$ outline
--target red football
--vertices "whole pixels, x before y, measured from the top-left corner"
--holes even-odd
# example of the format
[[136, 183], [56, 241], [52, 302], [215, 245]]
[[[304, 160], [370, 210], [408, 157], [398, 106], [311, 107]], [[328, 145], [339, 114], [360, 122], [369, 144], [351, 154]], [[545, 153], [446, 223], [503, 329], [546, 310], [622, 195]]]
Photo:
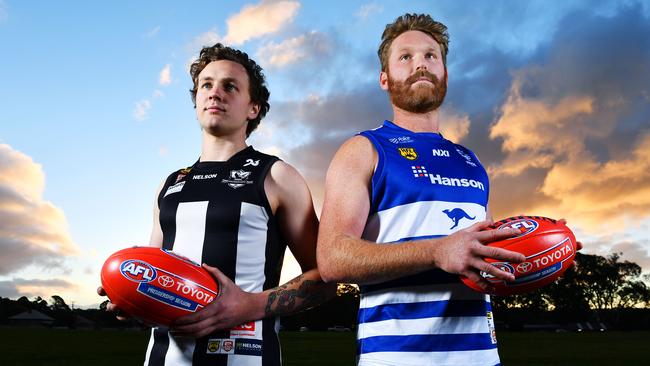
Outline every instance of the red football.
[[202, 267], [186, 258], [172, 252], [152, 247], [134, 247], [121, 250], [111, 255], [105, 262], [101, 271], [101, 283], [109, 299], [125, 313], [150, 323], [169, 325], [177, 318], [194, 312], [205, 306], [217, 297], [219, 288], [213, 277]]
[[[565, 272], [574, 259], [577, 248], [576, 240], [572, 231], [562, 222], [545, 217], [533, 216], [518, 216], [505, 219], [491, 225], [490, 229], [502, 229], [511, 227], [521, 229], [522, 233], [515, 237], [491, 243], [487, 245], [502, 248], [524, 254], [527, 258], [523, 263], [517, 263], [501, 262], [491, 258], [485, 260], [498, 268], [516, 275], [514, 281], [505, 281], [482, 272], [481, 275], [494, 286], [494, 291], [489, 293], [497, 295], [507, 295], [523, 293], [532, 291], [551, 283]], [[471, 280], [461, 276], [462, 281], [468, 286], [479, 292], [485, 292]]]

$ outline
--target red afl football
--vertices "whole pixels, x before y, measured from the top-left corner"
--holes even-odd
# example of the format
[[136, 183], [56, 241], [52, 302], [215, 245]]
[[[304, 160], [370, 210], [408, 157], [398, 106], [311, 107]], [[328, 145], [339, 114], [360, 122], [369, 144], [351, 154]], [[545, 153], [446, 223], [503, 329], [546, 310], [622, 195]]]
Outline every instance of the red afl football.
[[125, 313], [148, 322], [168, 326], [179, 317], [190, 314], [204, 307], [217, 297], [219, 289], [218, 285], [214, 279], [204, 268], [188, 259], [172, 252], [160, 248], [148, 247], [134, 247], [118, 251], [110, 256], [105, 262], [101, 271], [101, 283], [109, 299]]
[[[505, 281], [482, 272], [481, 275], [493, 286], [494, 290], [491, 294], [500, 295], [508, 295], [529, 292], [540, 288], [554, 281], [566, 271], [574, 260], [577, 248], [576, 240], [572, 231], [561, 221], [539, 216], [518, 216], [505, 219], [491, 225], [489, 229], [519, 228], [522, 233], [514, 237], [486, 244], [495, 247], [502, 248], [524, 254], [526, 258], [525, 262], [517, 263], [502, 262], [491, 258], [486, 258], [486, 261], [502, 270], [512, 273], [516, 276], [514, 281]], [[486, 292], [468, 278], [461, 277], [462, 281], [468, 286], [477, 291]]]

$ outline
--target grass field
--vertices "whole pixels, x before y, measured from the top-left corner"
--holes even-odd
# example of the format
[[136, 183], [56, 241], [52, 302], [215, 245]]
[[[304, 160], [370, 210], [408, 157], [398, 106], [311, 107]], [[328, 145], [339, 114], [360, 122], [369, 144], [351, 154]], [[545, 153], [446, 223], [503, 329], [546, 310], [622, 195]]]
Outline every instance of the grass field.
[[[0, 366], [65, 365], [108, 365], [115, 366], [142, 365], [149, 332], [131, 331], [78, 331], [51, 329], [21, 328], [4, 328], [0, 329]], [[503, 365], [568, 365], [579, 366], [618, 365], [633, 366], [650, 365], [650, 332], [558, 333], [533, 333], [499, 332], [499, 348]], [[281, 332], [284, 366], [312, 365], [317, 366], [334, 365], [339, 366], [354, 365], [355, 351], [354, 333], [304, 332]]]

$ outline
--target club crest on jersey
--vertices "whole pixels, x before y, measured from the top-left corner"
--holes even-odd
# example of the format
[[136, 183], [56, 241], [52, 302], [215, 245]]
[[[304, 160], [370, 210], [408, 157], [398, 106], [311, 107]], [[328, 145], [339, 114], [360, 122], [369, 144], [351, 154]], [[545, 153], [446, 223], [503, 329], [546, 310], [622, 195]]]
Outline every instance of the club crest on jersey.
[[210, 354], [216, 353], [219, 351], [220, 347], [221, 339], [210, 339], [208, 342], [208, 349], [207, 353]]
[[457, 147], [456, 148], [457, 153], [463, 157], [468, 165], [475, 167], [478, 165], [473, 161], [471, 156], [463, 151]]
[[409, 147], [406, 147], [402, 148], [398, 148], [398, 150], [401, 156], [409, 160], [416, 160], [418, 156], [417, 153], [414, 148]]
[[139, 260], [127, 260], [122, 262], [120, 266], [120, 271], [122, 275], [126, 278], [131, 281], [140, 283], [153, 281], [156, 277], [156, 271], [154, 267], [147, 263], [143, 261]]
[[234, 170], [230, 171], [229, 179], [223, 179], [222, 182], [228, 184], [231, 188], [236, 189], [248, 184], [252, 184], [254, 181], [247, 180], [251, 173], [250, 171], [246, 171], [239, 169], [241, 170]]

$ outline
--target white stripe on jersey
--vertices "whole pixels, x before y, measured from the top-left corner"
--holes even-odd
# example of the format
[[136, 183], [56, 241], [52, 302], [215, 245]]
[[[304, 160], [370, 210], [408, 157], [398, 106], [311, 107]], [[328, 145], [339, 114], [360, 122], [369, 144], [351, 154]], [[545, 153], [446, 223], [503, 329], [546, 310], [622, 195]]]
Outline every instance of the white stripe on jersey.
[[393, 319], [367, 323], [358, 324], [358, 339], [360, 339], [377, 336], [391, 336], [441, 334], [464, 334], [489, 333], [488, 322], [485, 316], [476, 316], [474, 317], [442, 317], [422, 319]]
[[173, 337], [168, 331], [169, 343], [169, 347], [165, 357], [165, 366], [191, 365], [194, 351], [196, 343], [194, 338], [186, 337], [181, 338], [177, 337]]
[[[449, 235], [454, 232], [470, 226], [474, 223], [484, 220], [486, 216], [486, 208], [478, 204], [472, 203], [437, 201], [421, 201], [393, 207], [372, 215], [368, 220], [362, 236], [363, 239], [380, 243], [388, 243], [397, 241], [405, 238]], [[446, 209], [451, 210], [459, 207], [475, 220], [465, 219], [458, 220], [458, 225], [452, 229], [454, 222], [442, 211]]]
[[453, 284], [440, 284], [393, 288], [365, 293], [361, 295], [361, 299], [360, 308], [368, 308], [387, 304], [410, 303], [449, 300], [453, 298], [455, 300], [476, 300], [482, 298], [489, 303], [489, 295], [481, 294], [460, 283]]
[[155, 329], [153, 326], [151, 329], [150, 341], [149, 341], [145, 355], [144, 366], [148, 366], [149, 364], [149, 360], [154, 343], [154, 333]]
[[206, 217], [207, 215], [208, 201], [199, 201], [197, 202], [183, 202], [179, 203], [176, 215], [176, 232], [173, 247], [173, 251], [186, 257], [200, 265], [202, 262], [202, 253], [205, 234]]
[[[265, 280], [264, 270], [266, 253], [265, 252], [267, 237], [267, 228], [269, 218], [264, 207], [244, 202], [242, 202], [241, 207], [238, 237], [235, 283], [245, 291], [252, 292], [262, 292]], [[262, 366], [262, 357], [258, 356], [244, 355], [228, 355], [228, 366]], [[259, 320], [255, 322], [255, 336], [252, 338], [262, 340], [263, 322]]]
[[500, 363], [497, 349], [495, 349], [471, 351], [441, 352], [378, 352], [361, 355], [358, 366], [443, 366], [453, 366], [462, 365], [466, 366], [481, 365], [495, 365]]
[[245, 291], [252, 292], [262, 292], [265, 280], [264, 269], [265, 263], [268, 217], [266, 211], [263, 207], [244, 202], [242, 202], [241, 207], [238, 237], [235, 283]]
[[[176, 215], [176, 231], [174, 242], [173, 251], [197, 263], [202, 263], [202, 255], [203, 245], [197, 245], [197, 243], [203, 243], [204, 240], [208, 201], [199, 201], [195, 202], [183, 202], [179, 203]], [[165, 366], [191, 365], [194, 350], [196, 343], [193, 338], [178, 338], [172, 337], [168, 332], [169, 342], [169, 347], [165, 357]], [[154, 344], [153, 330], [150, 342], [150, 346]], [[149, 356], [150, 351], [146, 352]]]

